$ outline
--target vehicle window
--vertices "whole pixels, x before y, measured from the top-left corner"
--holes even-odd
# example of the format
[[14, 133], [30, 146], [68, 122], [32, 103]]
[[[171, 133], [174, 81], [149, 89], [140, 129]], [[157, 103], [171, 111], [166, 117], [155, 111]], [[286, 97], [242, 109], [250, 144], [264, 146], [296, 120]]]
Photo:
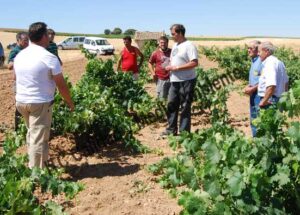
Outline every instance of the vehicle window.
[[106, 40], [96, 40], [97, 45], [110, 45], [108, 41]]
[[93, 41], [92, 40], [91, 45], [95, 46], [95, 41]]
[[79, 40], [81, 42], [83, 42], [85, 38], [84, 37], [80, 37]]
[[76, 36], [74, 39], [74, 42], [78, 42], [78, 38]]
[[88, 39], [86, 39], [84, 43], [86, 44], [90, 44], [90, 40]]
[[63, 42], [67, 43], [71, 41], [72, 39], [73, 38], [68, 38]]

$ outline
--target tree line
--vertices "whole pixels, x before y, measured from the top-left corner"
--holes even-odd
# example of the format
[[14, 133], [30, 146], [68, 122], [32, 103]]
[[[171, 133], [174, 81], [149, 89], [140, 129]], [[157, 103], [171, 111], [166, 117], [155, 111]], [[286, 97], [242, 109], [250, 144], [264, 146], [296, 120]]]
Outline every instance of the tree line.
[[113, 30], [107, 29], [104, 30], [104, 34], [107, 35], [113, 34], [114, 35], [119, 35], [123, 33], [124, 35], [134, 35], [137, 30], [135, 29], [131, 29], [131, 28], [124, 31], [124, 33], [123, 32], [121, 28], [117, 27], [116, 26]]

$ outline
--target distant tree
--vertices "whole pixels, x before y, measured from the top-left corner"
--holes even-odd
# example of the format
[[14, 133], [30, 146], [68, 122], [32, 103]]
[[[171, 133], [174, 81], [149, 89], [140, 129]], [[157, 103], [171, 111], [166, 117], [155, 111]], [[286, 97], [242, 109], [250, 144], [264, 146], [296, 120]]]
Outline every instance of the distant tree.
[[105, 35], [107, 35], [111, 34], [111, 30], [107, 29], [105, 29], [104, 32]]
[[137, 30], [135, 29], [128, 29], [123, 33], [126, 35], [134, 35]]
[[122, 32], [121, 28], [118, 27], [114, 28], [114, 30], [110, 33], [113, 34], [119, 35], [117, 34], [122, 34]]

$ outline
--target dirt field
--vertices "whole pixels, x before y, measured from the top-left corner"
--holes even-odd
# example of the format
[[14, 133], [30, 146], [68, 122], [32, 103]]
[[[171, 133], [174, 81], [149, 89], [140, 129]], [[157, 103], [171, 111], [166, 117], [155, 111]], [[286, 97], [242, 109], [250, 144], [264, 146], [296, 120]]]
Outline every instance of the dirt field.
[[[106, 146], [93, 153], [85, 151], [76, 151], [74, 140], [71, 136], [66, 137], [58, 136], [50, 141], [51, 157], [56, 166], [61, 166], [66, 168], [66, 177], [85, 184], [85, 189], [78, 195], [74, 201], [68, 202], [64, 202], [59, 199], [55, 199], [66, 207], [66, 211], [71, 214], [138, 215], [170, 215], [179, 214], [181, 209], [177, 204], [176, 199], [172, 199], [155, 181], [155, 177], [146, 171], [147, 165], [157, 162], [164, 156], [169, 156], [173, 153], [168, 146], [166, 139], [158, 139], [159, 134], [165, 129], [167, 123], [155, 123], [142, 129], [136, 136], [142, 143], [152, 148], [156, 148], [162, 151], [163, 155], [161, 153], [139, 154], [130, 154], [123, 146], [118, 144]], [[250, 135], [248, 104], [248, 98], [244, 96], [240, 95], [236, 92], [232, 92], [228, 102], [228, 106], [232, 119], [232, 124], [243, 132], [248, 136]], [[14, 95], [12, 90], [13, 80], [9, 80], [0, 84], [0, 100], [2, 104], [0, 107], [0, 125], [4, 128], [13, 127], [14, 103]], [[58, 52], [63, 62], [63, 67], [64, 73], [70, 77], [71, 82], [76, 83], [84, 72], [85, 70], [86, 61], [83, 56], [78, 50], [73, 51], [63, 50]], [[204, 114], [202, 115], [193, 115], [192, 120], [192, 131], [208, 126], [208, 116]], [[300, 44], [300, 40], [290, 40], [274, 39], [275, 45], [285, 45], [299, 50]], [[220, 42], [203, 41], [195, 43], [198, 45], [215, 45], [222, 46], [243, 44], [248, 41], [228, 42]], [[15, 34], [0, 32], [0, 40], [4, 46], [14, 41]], [[215, 67], [215, 63], [209, 62], [206, 58], [201, 58], [199, 63], [205, 68]], [[115, 40], [109, 40], [116, 48], [117, 52], [123, 47], [122, 40]], [[153, 94], [155, 88], [154, 84], [147, 84], [146, 89]], [[0, 69], [0, 75], [10, 73], [5, 69]], [[3, 133], [0, 132], [0, 146], [3, 139]], [[57, 37], [55, 41], [60, 41], [61, 37]]]

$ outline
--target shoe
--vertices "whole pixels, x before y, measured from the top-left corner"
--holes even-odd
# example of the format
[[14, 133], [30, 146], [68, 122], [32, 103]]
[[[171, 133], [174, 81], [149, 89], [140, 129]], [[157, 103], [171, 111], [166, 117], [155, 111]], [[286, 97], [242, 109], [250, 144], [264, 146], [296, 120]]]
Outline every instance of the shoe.
[[177, 134], [170, 131], [166, 130], [164, 131], [159, 135], [162, 137], [166, 137], [170, 135], [172, 135], [177, 136], [175, 135]]

